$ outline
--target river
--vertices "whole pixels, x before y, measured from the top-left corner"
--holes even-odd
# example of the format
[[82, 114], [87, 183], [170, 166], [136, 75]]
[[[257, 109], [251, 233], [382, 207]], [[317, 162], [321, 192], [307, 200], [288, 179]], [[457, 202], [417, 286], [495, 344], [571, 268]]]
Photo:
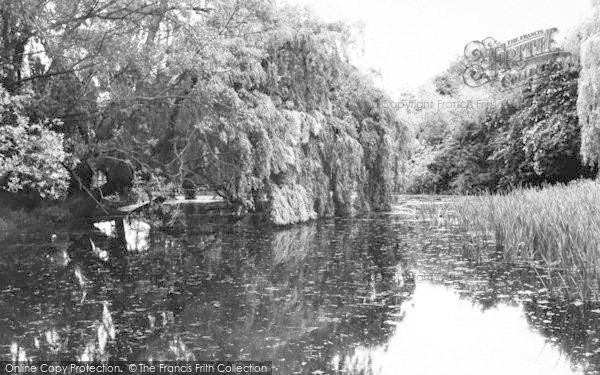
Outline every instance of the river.
[[472, 257], [464, 250], [456, 229], [440, 220], [428, 220], [418, 213], [426, 206], [440, 201], [406, 198], [390, 212], [345, 219], [333, 219], [279, 230], [249, 221], [221, 221], [208, 225], [205, 217], [189, 214], [184, 218], [190, 230], [178, 235], [165, 235], [143, 221], [130, 219], [121, 230], [114, 223], [98, 222], [93, 227], [58, 234], [53, 238], [40, 232], [24, 232], [18, 240], [3, 244], [0, 256], [0, 360], [49, 360], [72, 359], [103, 361], [124, 360], [271, 360], [278, 374], [595, 374], [600, 373], [600, 308], [551, 297], [538, 270], [505, 263], [492, 243], [482, 256]]

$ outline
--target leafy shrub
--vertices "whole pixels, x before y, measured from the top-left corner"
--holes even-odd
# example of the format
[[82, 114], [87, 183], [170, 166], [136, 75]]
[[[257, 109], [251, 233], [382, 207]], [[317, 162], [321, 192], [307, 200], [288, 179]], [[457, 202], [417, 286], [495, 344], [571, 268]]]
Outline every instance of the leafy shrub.
[[484, 191], [508, 191], [517, 187], [538, 186], [547, 183], [565, 183], [581, 177], [592, 177], [597, 171], [593, 168], [585, 167], [580, 155], [581, 143], [581, 128], [577, 114], [577, 101], [579, 66], [559, 66], [548, 69], [535, 83], [531, 83], [499, 107], [490, 109], [478, 119], [462, 122], [444, 142], [440, 151], [428, 166], [427, 180], [421, 179], [412, 190], [431, 189], [438, 193], [478, 193]]
[[61, 125], [59, 120], [43, 123], [31, 123], [29, 119], [21, 113], [21, 104], [25, 97], [13, 97], [4, 91], [0, 85], [0, 188], [13, 192], [25, 190], [37, 192], [43, 198], [60, 198], [66, 194], [70, 177], [68, 172], [64, 165], [70, 155], [63, 149], [63, 135], [50, 129]]

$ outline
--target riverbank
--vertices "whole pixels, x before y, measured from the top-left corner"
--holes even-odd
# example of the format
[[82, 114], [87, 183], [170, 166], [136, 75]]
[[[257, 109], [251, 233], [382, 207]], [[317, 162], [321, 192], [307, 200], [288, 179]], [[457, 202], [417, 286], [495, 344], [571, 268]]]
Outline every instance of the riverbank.
[[84, 195], [63, 200], [48, 201], [40, 200], [28, 202], [24, 196], [0, 191], [0, 241], [12, 240], [26, 233], [38, 233], [45, 238], [56, 232], [68, 231], [80, 227], [88, 227], [94, 222], [118, 218], [132, 215], [144, 217], [148, 222], [152, 222], [156, 228], [169, 232], [186, 230], [185, 225], [181, 219], [181, 214], [220, 218], [227, 217], [233, 217], [240, 220], [228, 203], [222, 199], [211, 195], [200, 195], [193, 199], [186, 199], [182, 196], [176, 196], [163, 201], [153, 202], [136, 199], [112, 200], [102, 200], [100, 205], [95, 201]]
[[49, 232], [53, 232], [57, 228], [67, 226], [74, 218], [66, 205], [54, 204], [31, 209], [2, 207], [0, 211], [0, 241], [6, 241], [22, 233], [25, 228], [30, 231], [34, 228]]
[[556, 294], [586, 301], [600, 300], [599, 286], [600, 276], [600, 184], [590, 181], [581, 181], [565, 186], [551, 186], [540, 189], [525, 189], [515, 191], [509, 194], [458, 198], [455, 203], [455, 211], [449, 214], [453, 223], [458, 226], [467, 243], [474, 244], [471, 249], [485, 249], [484, 244], [492, 242], [502, 251], [507, 262], [526, 263], [531, 264], [552, 279], [549, 288]]
[[61, 200], [46, 200], [39, 198], [36, 194], [15, 193], [0, 191], [0, 241], [5, 241], [18, 237], [24, 233], [31, 233], [35, 232], [49, 238], [49, 234], [67, 230], [86, 224], [91, 218], [105, 213], [94, 200], [87, 195], [83, 195]]

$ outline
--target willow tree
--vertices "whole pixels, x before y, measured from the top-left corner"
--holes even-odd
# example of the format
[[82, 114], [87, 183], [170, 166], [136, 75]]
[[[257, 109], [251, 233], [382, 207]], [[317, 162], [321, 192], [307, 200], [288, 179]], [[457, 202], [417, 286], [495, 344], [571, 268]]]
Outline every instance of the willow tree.
[[[384, 108], [386, 96], [348, 62], [347, 51], [351, 44], [347, 25], [322, 23], [311, 15], [292, 8], [278, 8], [270, 2], [258, 0], [254, 2], [221, 1], [205, 19], [188, 19], [192, 28], [176, 28], [166, 41], [162, 75], [146, 81], [140, 89], [124, 81], [121, 91], [129, 101], [112, 101], [108, 124], [128, 122], [108, 142], [134, 156], [153, 171], [157, 166], [172, 179], [190, 178], [209, 187], [242, 210], [266, 209], [274, 223], [289, 224], [326, 216], [351, 214], [358, 210], [387, 209], [394, 189], [405, 138], [405, 129], [392, 112]], [[124, 104], [136, 103], [137, 108], [134, 112]]]
[[586, 23], [579, 34], [581, 39], [581, 63], [582, 67], [580, 75], [578, 98], [578, 114], [582, 129], [582, 154], [586, 162], [593, 165], [598, 165], [600, 161], [600, 3], [594, 0], [595, 13], [590, 21]]
[[192, 105], [184, 115], [186, 121], [181, 124], [186, 135], [186, 153], [181, 157], [184, 170], [198, 176], [228, 200], [250, 210], [265, 204], [273, 223], [287, 224], [305, 221], [317, 217], [352, 214], [358, 210], [385, 209], [389, 207], [391, 195], [394, 191], [406, 130], [392, 112], [384, 109], [385, 95], [374, 87], [370, 79], [357, 71], [348, 61], [346, 50], [351, 42], [347, 37], [349, 33], [346, 25], [322, 23], [308, 15], [287, 10], [277, 12], [278, 18], [268, 20], [271, 31], [256, 38], [244, 38], [242, 49], [236, 44], [230, 53], [235, 55], [237, 64], [228, 74], [210, 77], [196, 89], [201, 98], [219, 98], [190, 123], [196, 106]]
[[[0, 22], [15, 30], [1, 34], [3, 60], [12, 62], [3, 66], [3, 85], [11, 92], [30, 90], [35, 94], [26, 114], [33, 119], [61, 118], [67, 144], [84, 148], [75, 154], [82, 157], [102, 154], [125, 159], [146, 175], [159, 174], [178, 185], [186, 178], [207, 186], [241, 209], [266, 209], [275, 223], [288, 224], [325, 216], [350, 214], [358, 210], [387, 209], [394, 188], [405, 137], [404, 127], [383, 104], [386, 96], [350, 64], [347, 51], [353, 45], [347, 25], [323, 23], [304, 10], [278, 6], [271, 0], [223, 0], [210, 2], [202, 0], [34, 0], [12, 0], [0, 8]], [[39, 46], [45, 59], [23, 61], [24, 56], [36, 56], [33, 46]]]

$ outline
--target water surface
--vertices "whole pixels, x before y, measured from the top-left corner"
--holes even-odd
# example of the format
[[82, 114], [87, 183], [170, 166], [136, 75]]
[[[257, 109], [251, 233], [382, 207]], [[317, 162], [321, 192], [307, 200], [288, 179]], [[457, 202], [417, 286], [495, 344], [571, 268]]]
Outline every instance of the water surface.
[[325, 221], [278, 231], [250, 221], [207, 223], [205, 218], [194, 214], [185, 217], [189, 230], [177, 236], [164, 235], [142, 220], [129, 220], [124, 224], [99, 222], [87, 229], [58, 234], [53, 244], [48, 234], [28, 233], [16, 241], [3, 245], [0, 260], [0, 359], [17, 360], [50, 359], [113, 360], [271, 360], [280, 374], [595, 374], [600, 367], [600, 336], [597, 330], [600, 311], [597, 307], [553, 298], [544, 285], [544, 279], [537, 270], [504, 263], [492, 247], [476, 260], [465, 252], [455, 229], [444, 223], [420, 220], [421, 203], [410, 201], [396, 207], [392, 213]]

